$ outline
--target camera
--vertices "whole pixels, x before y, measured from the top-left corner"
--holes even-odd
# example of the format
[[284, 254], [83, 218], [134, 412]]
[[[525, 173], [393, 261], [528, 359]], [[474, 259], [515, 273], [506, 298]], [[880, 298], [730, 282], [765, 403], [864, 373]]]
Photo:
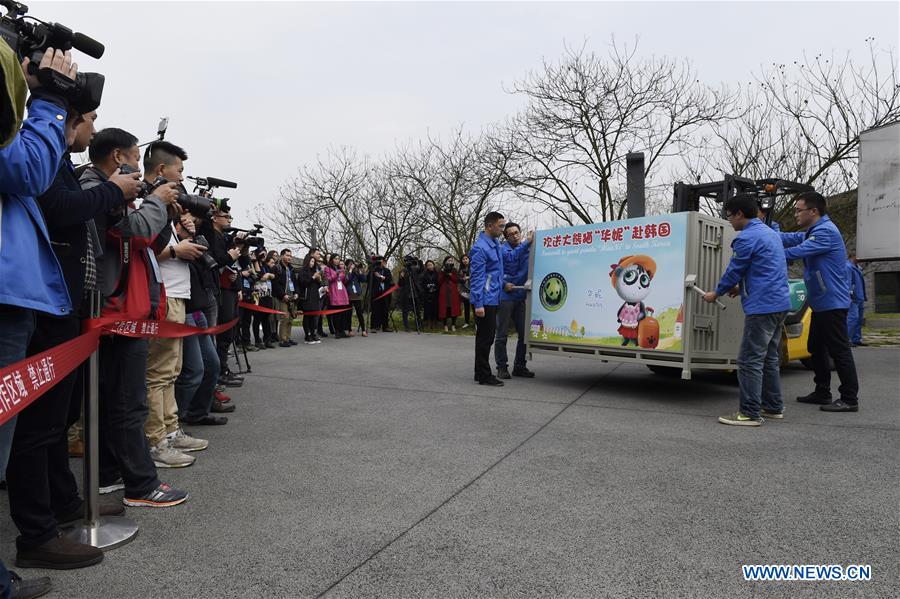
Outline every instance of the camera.
[[194, 243], [202, 246], [206, 248], [206, 250], [196, 261], [203, 267], [210, 270], [215, 269], [219, 266], [216, 261], [209, 253], [210, 246], [208, 240], [202, 235], [196, 235], [190, 240]]
[[[179, 186], [177, 201], [182, 208], [194, 216], [208, 219], [211, 215], [213, 203], [211, 199], [202, 196], [185, 193], [183, 187]], [[145, 180], [141, 182], [138, 197], [143, 198], [150, 194], [159, 186], [169, 182], [163, 177], [159, 176], [151, 183]], [[127, 164], [122, 164], [119, 168], [120, 173], [127, 174], [139, 172]]]
[[98, 73], [78, 73], [74, 82], [55, 71], [37, 68], [47, 47], [65, 51], [76, 49], [98, 60], [103, 55], [105, 48], [101, 43], [79, 32], [75, 32], [61, 24], [41, 21], [33, 17], [24, 17], [28, 10], [27, 6], [13, 0], [0, 0], [0, 4], [7, 9], [7, 13], [0, 18], [0, 36], [18, 56], [20, 60], [30, 57], [29, 74], [37, 75], [42, 84], [65, 97], [76, 111], [83, 114], [96, 109], [100, 103], [105, 79], [103, 75]]
[[454, 268], [454, 266], [453, 265], [449, 263], [445, 263], [442, 268], [442, 269], [445, 274], [449, 274], [453, 272]]
[[[232, 227], [228, 227], [224, 229], [226, 240], [229, 246], [246, 247], [263, 247], [265, 243], [264, 238], [259, 236], [264, 227], [259, 224], [253, 224], [254, 228], [249, 230]], [[239, 237], [235, 234], [239, 232], [247, 233], [245, 236]]]

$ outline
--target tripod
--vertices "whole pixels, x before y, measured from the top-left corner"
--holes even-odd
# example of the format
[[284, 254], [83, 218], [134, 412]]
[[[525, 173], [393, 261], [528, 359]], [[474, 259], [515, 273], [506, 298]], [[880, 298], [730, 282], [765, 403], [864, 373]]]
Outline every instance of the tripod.
[[416, 295], [417, 277], [419, 276], [417, 272], [419, 266], [415, 265], [407, 268], [410, 297], [413, 309], [414, 321], [417, 335], [421, 334], [420, 328], [418, 304], [417, 305]]

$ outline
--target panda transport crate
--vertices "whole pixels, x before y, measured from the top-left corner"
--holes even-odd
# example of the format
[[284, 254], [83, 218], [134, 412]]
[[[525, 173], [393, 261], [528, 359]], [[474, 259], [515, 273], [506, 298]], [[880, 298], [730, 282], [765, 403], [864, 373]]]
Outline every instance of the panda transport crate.
[[714, 289], [728, 264], [735, 232], [726, 221], [692, 211], [540, 231], [536, 232], [531, 258], [528, 303], [529, 325], [526, 329], [528, 351], [643, 364], [658, 372], [679, 373], [683, 379], [690, 379], [693, 370], [735, 370], [743, 325], [743, 314], [739, 300], [726, 297], [716, 304], [706, 304], [698, 291]]

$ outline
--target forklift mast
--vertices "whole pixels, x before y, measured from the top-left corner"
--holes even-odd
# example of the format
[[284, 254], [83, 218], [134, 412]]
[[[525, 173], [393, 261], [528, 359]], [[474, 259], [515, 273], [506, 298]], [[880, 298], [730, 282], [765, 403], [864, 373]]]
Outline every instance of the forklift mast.
[[681, 182], [675, 183], [672, 212], [699, 211], [701, 198], [714, 199], [719, 205], [720, 216], [724, 218], [724, 202], [741, 193], [750, 193], [757, 196], [759, 207], [766, 212], [766, 221], [768, 225], [771, 221], [773, 208], [777, 197], [785, 195], [791, 195], [808, 191], [815, 191], [812, 186], [791, 181], [774, 178], [755, 180], [733, 175], [725, 175], [724, 180], [708, 183], [688, 184]]

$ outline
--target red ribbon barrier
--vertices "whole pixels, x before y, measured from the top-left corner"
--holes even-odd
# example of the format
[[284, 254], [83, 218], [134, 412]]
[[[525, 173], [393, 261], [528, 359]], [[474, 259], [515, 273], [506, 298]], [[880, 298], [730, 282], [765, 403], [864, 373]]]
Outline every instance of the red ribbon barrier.
[[285, 315], [285, 312], [268, 308], [247, 302], [241, 301], [238, 305], [242, 308], [263, 313]]
[[399, 284], [396, 284], [382, 294], [372, 300], [372, 301], [376, 301], [381, 299], [392, 293], [399, 288]]
[[325, 310], [301, 312], [304, 316], [329, 315], [344, 312], [352, 309], [352, 307], [345, 307], [347, 308]]
[[55, 347], [0, 369], [0, 425], [6, 422], [45, 393], [79, 366], [97, 349], [101, 335], [116, 335], [132, 337], [178, 338], [198, 334], [218, 334], [234, 327], [238, 319], [211, 328], [205, 329], [167, 321], [147, 320], [121, 320], [110, 316], [85, 321], [85, 332], [78, 337]]

